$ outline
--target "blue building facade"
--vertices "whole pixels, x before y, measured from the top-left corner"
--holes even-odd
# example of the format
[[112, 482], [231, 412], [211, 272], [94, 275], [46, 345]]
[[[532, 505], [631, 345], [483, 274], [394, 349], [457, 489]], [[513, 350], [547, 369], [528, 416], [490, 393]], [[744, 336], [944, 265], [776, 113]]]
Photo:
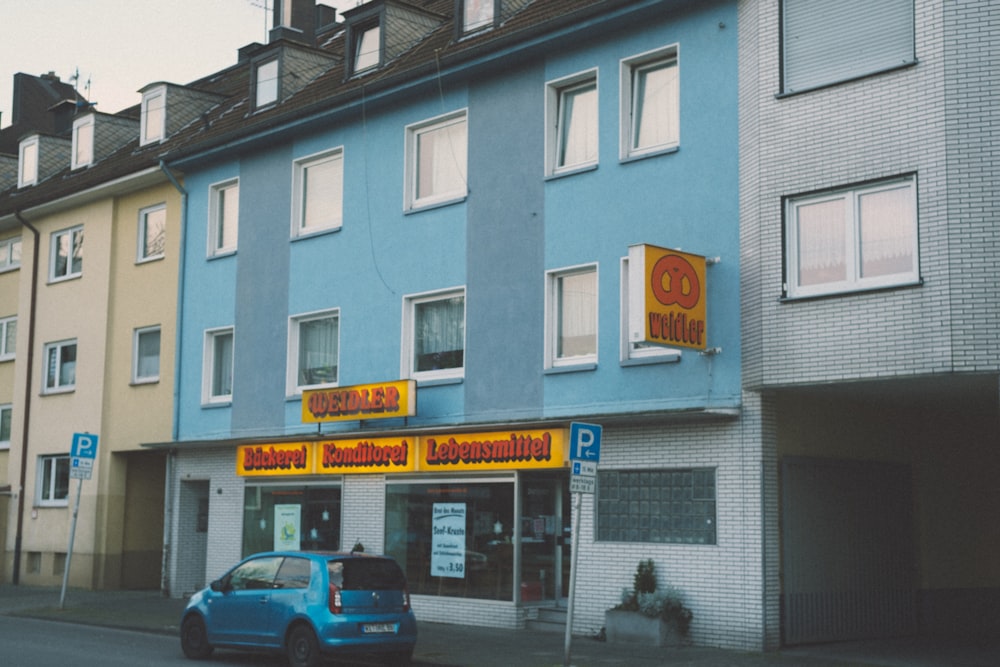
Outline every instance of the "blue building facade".
[[[419, 618], [522, 628], [547, 608], [566, 609], [571, 539], [580, 549], [574, 633], [596, 632], [643, 558], [655, 560], [662, 584], [677, 586], [695, 615], [694, 641], [723, 646], [759, 647], [763, 614], [758, 579], [761, 550], [759, 438], [744, 416], [741, 392], [736, 2], [453, 2], [404, 3], [378, 0], [349, 11], [331, 25], [277, 16], [270, 44], [248, 46], [230, 76], [234, 92], [163, 159], [184, 175], [185, 203], [178, 334], [175, 440], [169, 446], [167, 572], [171, 595], [194, 590], [244, 554], [280, 545], [389, 552], [405, 565]], [[706, 332], [693, 345], [647, 345], [629, 331], [629, 312], [642, 303], [634, 292], [650, 279], [636, 264], [645, 245], [709, 258], [695, 288], [691, 276], [662, 278], [659, 287], [683, 302], [697, 288]], [[578, 420], [604, 427], [594, 493], [581, 494], [579, 535], [573, 537], [569, 426]], [[372, 400], [333, 419], [316, 418], [306, 407], [317, 393], [327, 401]], [[459, 541], [440, 541], [431, 524], [440, 511], [464, 517]], [[385, 392], [401, 392], [413, 409], [382, 410]], [[516, 448], [524, 456], [496, 456], [499, 441]], [[388, 458], [405, 450], [412, 460], [397, 468]], [[431, 471], [433, 456], [453, 459]], [[403, 48], [395, 38], [416, 34]]]

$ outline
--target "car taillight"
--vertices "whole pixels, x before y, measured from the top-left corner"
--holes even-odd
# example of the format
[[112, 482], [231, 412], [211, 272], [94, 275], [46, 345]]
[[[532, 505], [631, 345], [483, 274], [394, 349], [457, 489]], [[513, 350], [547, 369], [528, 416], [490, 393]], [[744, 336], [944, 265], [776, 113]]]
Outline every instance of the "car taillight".
[[406, 612], [410, 610], [410, 597], [407, 588], [404, 588], [402, 593], [403, 601], [403, 611]]
[[329, 598], [328, 603], [330, 612], [334, 614], [338, 614], [342, 613], [342, 599], [340, 590], [335, 584], [330, 584], [329, 589]]

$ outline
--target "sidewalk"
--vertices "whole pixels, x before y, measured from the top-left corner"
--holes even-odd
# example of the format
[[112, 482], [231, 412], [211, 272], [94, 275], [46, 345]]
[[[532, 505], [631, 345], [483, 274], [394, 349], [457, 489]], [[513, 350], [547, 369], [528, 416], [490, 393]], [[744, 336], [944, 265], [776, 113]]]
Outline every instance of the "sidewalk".
[[[665, 649], [627, 644], [611, 644], [586, 637], [574, 636], [571, 643], [571, 663], [576, 667], [600, 667], [618, 665], [649, 667], [664, 665], [687, 667], [761, 667], [779, 665], [793, 667], [822, 667], [995, 665], [1000, 663], [997, 647], [951, 646], [916, 640], [852, 643], [760, 653], [696, 647]], [[178, 635], [180, 615], [187, 601], [165, 597], [154, 591], [93, 591], [70, 589], [66, 594], [64, 607], [60, 608], [61, 589], [5, 585], [0, 585], [0, 616], [15, 615], [173, 635]], [[414, 662], [420, 665], [485, 667], [560, 667], [564, 661], [564, 635], [526, 630], [514, 631], [426, 622], [420, 622]]]

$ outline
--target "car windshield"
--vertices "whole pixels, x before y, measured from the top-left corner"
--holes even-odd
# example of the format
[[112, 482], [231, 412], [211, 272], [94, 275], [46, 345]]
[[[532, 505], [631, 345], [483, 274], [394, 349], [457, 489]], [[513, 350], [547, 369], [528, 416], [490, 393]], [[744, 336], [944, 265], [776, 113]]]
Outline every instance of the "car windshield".
[[343, 590], [401, 590], [405, 588], [405, 578], [401, 570], [395, 562], [387, 559], [373, 558], [358, 558], [345, 560], [329, 561], [328, 566], [331, 583]]

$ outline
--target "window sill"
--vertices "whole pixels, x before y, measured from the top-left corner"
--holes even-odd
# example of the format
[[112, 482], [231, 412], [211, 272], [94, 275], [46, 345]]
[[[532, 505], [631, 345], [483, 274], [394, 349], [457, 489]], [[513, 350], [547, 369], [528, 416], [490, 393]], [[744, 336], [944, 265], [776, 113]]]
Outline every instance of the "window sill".
[[82, 272], [75, 274], [66, 276], [56, 277], [49, 277], [48, 283], [49, 285], [61, 283], [70, 281], [82, 278]]
[[468, 199], [468, 192], [459, 196], [438, 201], [433, 201], [425, 203], [414, 202], [404, 210], [404, 215], [407, 215], [421, 212], [445, 207], [464, 202]]
[[821, 293], [801, 295], [795, 295], [783, 294], [779, 299], [779, 303], [785, 303], [802, 302], [834, 298], [841, 298], [853, 295], [858, 295], [870, 293], [891, 291], [899, 289], [909, 289], [922, 287], [924, 282], [922, 278], [915, 279], [917, 280], [896, 283], [889, 285], [882, 285], [866, 287], [855, 287]]
[[237, 254], [236, 248], [228, 250], [220, 250], [214, 253], [208, 255], [207, 258], [209, 261], [222, 258], [229, 257], [233, 256]]
[[290, 239], [293, 242], [317, 237], [342, 231], [342, 223], [336, 226], [308, 231], [303, 231], [292, 235]]
[[624, 367], [643, 366], [648, 365], [672, 363], [679, 363], [683, 357], [680, 351], [675, 353], [666, 353], [658, 355], [623, 359], [620, 360], [620, 365]]
[[598, 364], [595, 362], [580, 362], [582, 363], [569, 364], [549, 367], [544, 369], [544, 373], [547, 375], [551, 375], [578, 372], [591, 371], [597, 370]]
[[596, 171], [598, 168], [598, 162], [594, 162], [567, 168], [562, 168], [552, 172], [545, 177], [546, 181], [554, 180], [582, 173]]
[[422, 379], [418, 377], [412, 376], [410, 377], [416, 381], [418, 387], [427, 387], [451, 385], [462, 384], [464, 381], [464, 375], [460, 376], [450, 377], [426, 378]]
[[133, 379], [130, 383], [130, 386], [137, 386], [154, 385], [160, 383], [160, 377], [154, 378]]
[[645, 159], [679, 152], [679, 143], [661, 148], [654, 148], [622, 155], [620, 158], [620, 163], [625, 164], [640, 161]]
[[160, 255], [144, 258], [137, 258], [135, 262], [136, 265], [141, 265], [163, 260], [165, 259], [165, 255], [162, 254]]
[[41, 392], [39, 396], [52, 396], [56, 395], [67, 394], [75, 392], [75, 386], [64, 388], [58, 388], [46, 389]]
[[232, 400], [228, 399], [223, 401], [223, 400], [211, 402], [202, 402], [201, 407], [204, 409], [211, 409], [231, 407], [232, 405]]

